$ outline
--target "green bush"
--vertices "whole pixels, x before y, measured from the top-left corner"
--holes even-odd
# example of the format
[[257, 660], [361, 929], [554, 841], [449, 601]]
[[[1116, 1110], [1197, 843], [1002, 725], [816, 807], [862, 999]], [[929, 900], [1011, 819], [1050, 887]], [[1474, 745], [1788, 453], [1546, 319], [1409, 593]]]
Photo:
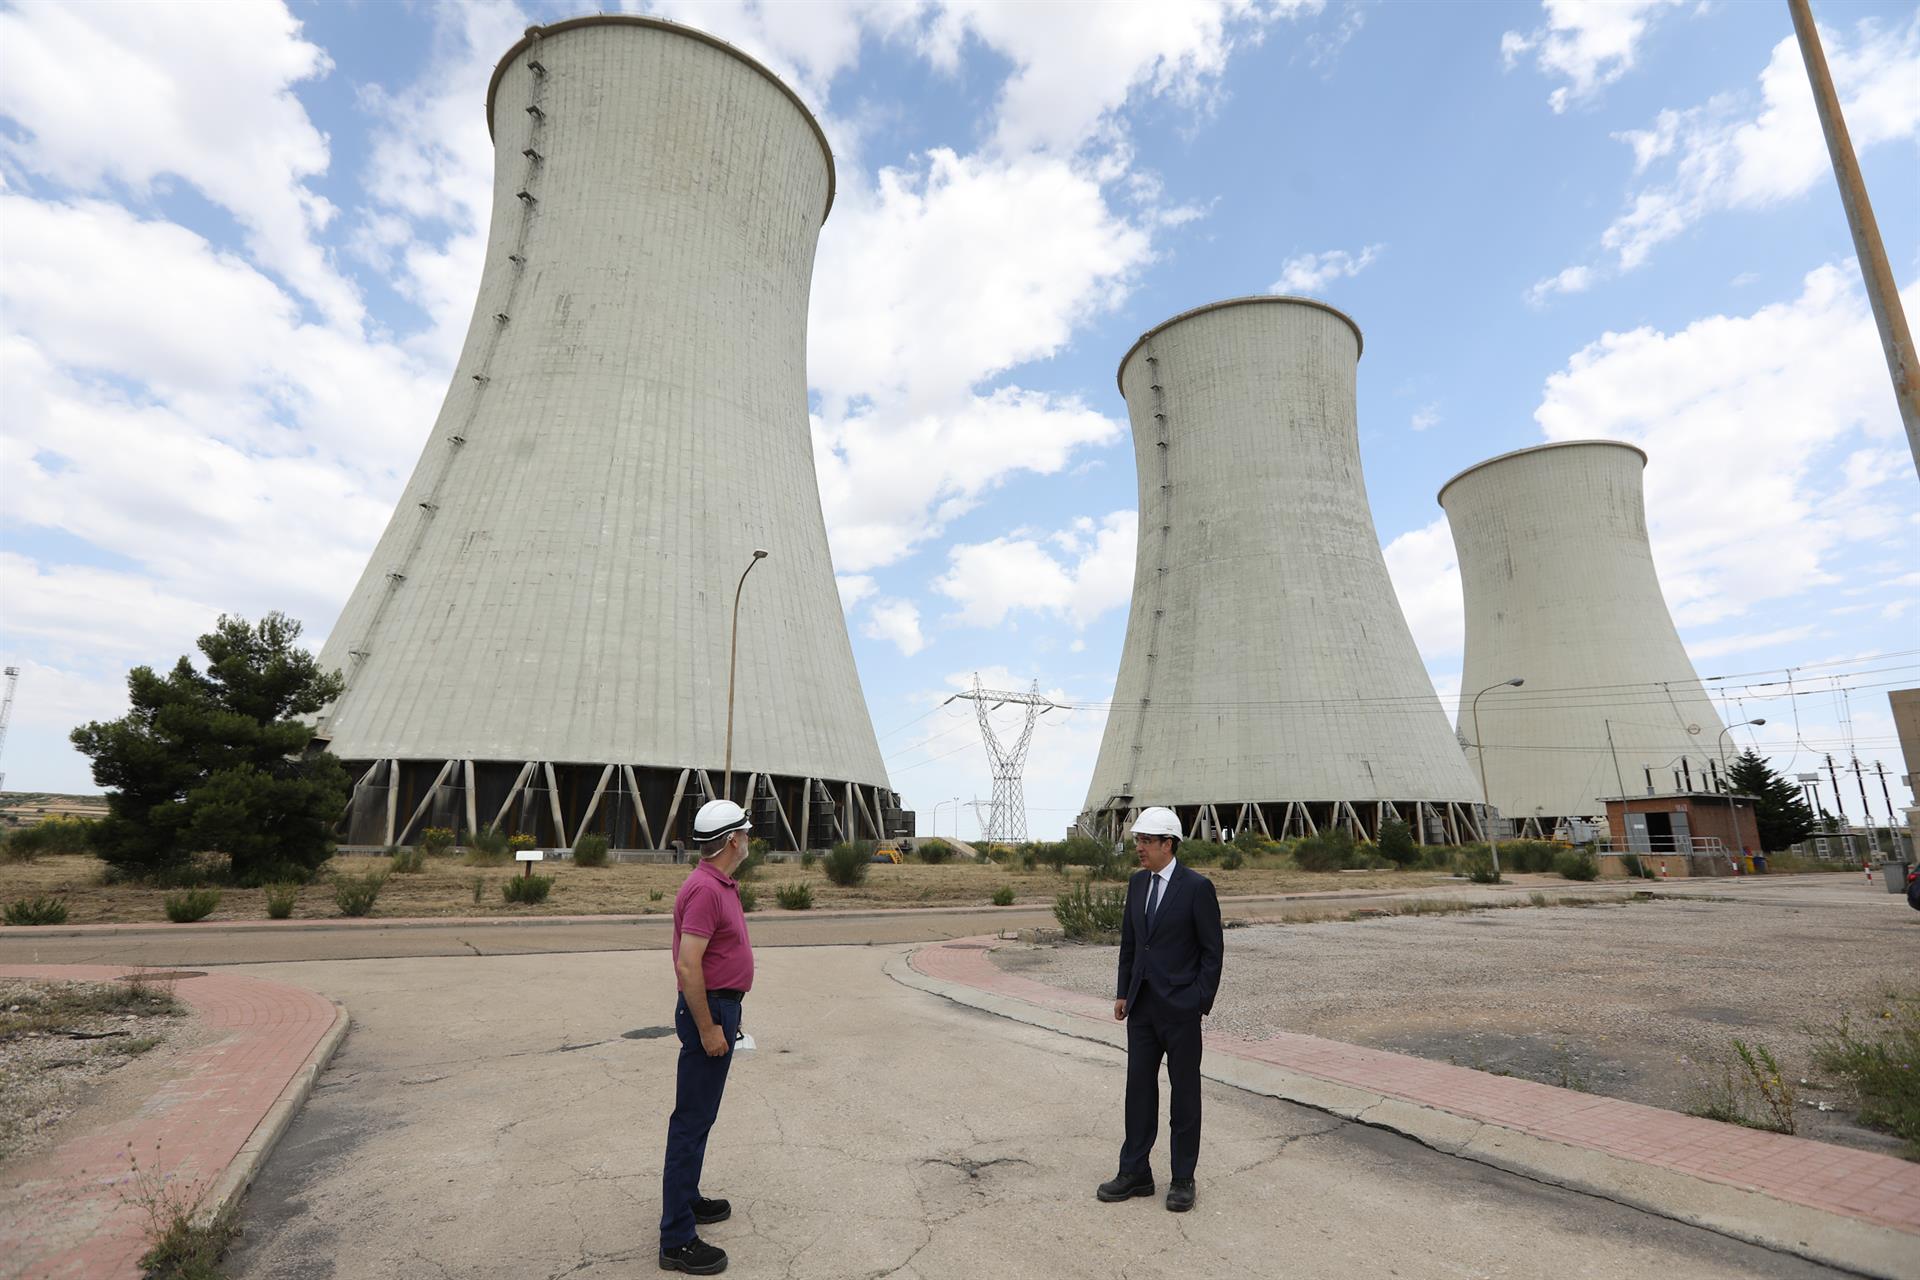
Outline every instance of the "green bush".
[[503, 900], [511, 904], [529, 905], [546, 901], [553, 884], [554, 877], [547, 875], [524, 875], [510, 877], [502, 883]]
[[429, 827], [423, 831], [420, 838], [419, 846], [428, 856], [440, 856], [449, 852], [456, 844], [456, 833], [452, 829], [440, 827]]
[[506, 833], [497, 829], [489, 828], [471, 834], [465, 861], [467, 865], [484, 866], [500, 865], [509, 859], [509, 841]]
[[820, 858], [815, 850], [809, 849], [801, 852], [799, 861], [803, 870], [811, 870]]
[[1420, 859], [1420, 850], [1414, 839], [1412, 829], [1406, 822], [1391, 818], [1381, 825], [1377, 847], [1381, 855], [1399, 867], [1409, 867]]
[[662, 890], [650, 890], [648, 896], [650, 902], [662, 902], [664, 895]]
[[1097, 939], [1118, 933], [1124, 917], [1125, 891], [1118, 888], [1093, 889], [1089, 882], [1076, 882], [1068, 891], [1057, 896], [1053, 911], [1066, 937], [1076, 939]]
[[930, 865], [939, 865], [951, 861], [955, 855], [954, 847], [944, 840], [934, 838], [920, 842], [914, 854], [920, 862]]
[[1576, 881], [1595, 881], [1599, 875], [1599, 867], [1597, 859], [1591, 851], [1583, 849], [1563, 852], [1557, 862], [1556, 869], [1563, 878]]
[[1620, 856], [1621, 867], [1628, 878], [1644, 878], [1647, 874], [1639, 857], [1634, 854], [1625, 854]]
[[1236, 871], [1243, 867], [1245, 860], [1245, 856], [1240, 848], [1229, 846], [1220, 857], [1219, 865], [1223, 870]]
[[576, 841], [573, 850], [573, 860], [577, 866], [599, 868], [607, 866], [609, 859], [609, 841], [606, 836], [596, 833], [582, 834]]
[[1177, 855], [1182, 862], [1195, 867], [1216, 865], [1229, 847], [1219, 843], [1195, 838], [1183, 841], [1178, 848]]
[[56, 815], [47, 818], [36, 824], [11, 831], [0, 846], [0, 861], [15, 862], [28, 862], [43, 854], [84, 854], [92, 851], [92, 838], [98, 822], [88, 819]]
[[833, 884], [844, 887], [856, 886], [864, 883], [867, 878], [873, 846], [867, 842], [844, 842], [834, 846], [827, 854], [823, 864], [826, 876]]
[[1499, 849], [1502, 871], [1517, 873], [1551, 873], [1557, 870], [1560, 858], [1567, 850], [1562, 846], [1549, 841], [1525, 839], [1501, 840]]
[[1068, 843], [1064, 842], [1034, 842], [1030, 847], [1031, 854], [1036, 862], [1043, 863], [1056, 873], [1064, 874], [1066, 868], [1069, 864], [1072, 851]]
[[283, 883], [268, 886], [266, 898], [269, 917], [273, 919], [286, 919], [290, 917], [298, 897], [300, 886], [296, 884]]
[[1328, 872], [1358, 867], [1364, 860], [1356, 846], [1351, 834], [1343, 828], [1333, 828], [1297, 841], [1290, 851], [1296, 865], [1303, 871]]
[[213, 912], [219, 904], [222, 895], [218, 888], [199, 888], [166, 895], [164, 899], [164, 907], [167, 918], [174, 923], [186, 923], [201, 920]]
[[1457, 846], [1439, 845], [1430, 845], [1425, 848], [1420, 865], [1430, 870], [1448, 872], [1453, 870], [1460, 851]]
[[813, 907], [813, 896], [811, 886], [803, 881], [780, 886], [776, 891], [776, 897], [779, 907], [788, 910], [807, 910]]
[[1013, 888], [1009, 885], [1003, 885], [995, 890], [992, 896], [992, 904], [1001, 907], [1014, 905], [1016, 896]]
[[416, 874], [422, 872], [425, 867], [426, 851], [421, 847], [408, 848], [395, 846], [388, 850], [391, 856], [389, 866], [390, 872], [402, 874]]
[[757, 889], [751, 885], [741, 884], [737, 889], [743, 913], [751, 913], [757, 909]]
[[1503, 876], [1494, 869], [1492, 854], [1485, 844], [1466, 847], [1461, 857], [1461, 863], [1469, 880], [1475, 883], [1500, 883]]
[[765, 864], [767, 857], [767, 843], [762, 840], [749, 840], [749, 854], [731, 874], [736, 881], [746, 881], [754, 879]]
[[342, 915], [360, 918], [369, 914], [387, 879], [387, 873], [383, 870], [360, 875], [342, 874], [334, 877], [334, 900]]
[[521, 832], [510, 835], [506, 843], [508, 851], [516, 853], [520, 851], [535, 848], [536, 840], [533, 834]]
[[64, 902], [52, 897], [36, 897], [31, 899], [21, 899], [13, 901], [6, 906], [2, 917], [6, 925], [17, 926], [60, 925], [68, 920], [68, 910]]
[[1814, 1058], [1822, 1070], [1845, 1080], [1855, 1097], [1860, 1122], [1904, 1139], [1906, 1158], [1920, 1161], [1920, 1040], [1920, 990], [1888, 990], [1861, 1028], [1856, 1026], [1850, 1014], [1842, 1017], [1836, 1027], [1814, 1043]]

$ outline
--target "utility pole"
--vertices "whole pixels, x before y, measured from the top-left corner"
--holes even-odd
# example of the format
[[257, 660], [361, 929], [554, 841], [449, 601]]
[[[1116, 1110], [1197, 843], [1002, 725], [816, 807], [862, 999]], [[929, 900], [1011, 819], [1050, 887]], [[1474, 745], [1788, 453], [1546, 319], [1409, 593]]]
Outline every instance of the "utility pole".
[[[953, 695], [946, 701], [966, 700], [975, 702], [981, 732], [994, 775], [994, 792], [990, 821], [982, 836], [985, 841], [1024, 842], [1027, 836], [1022, 776], [1037, 717], [1058, 705], [1038, 694], [1037, 679], [1028, 693], [983, 690], [977, 673], [973, 692]], [[1020, 734], [1012, 746], [1003, 746], [990, 721], [990, 712], [1004, 705], [1025, 706], [1026, 713]]]
[[1862, 769], [1856, 754], [1852, 759], [1852, 770], [1855, 774], [1862, 801], [1863, 811], [1869, 839], [1869, 846], [1876, 854], [1880, 851], [1878, 841], [1877, 830], [1872, 816]]
[[1890, 841], [1892, 837], [1892, 832], [1894, 809], [1891, 801], [1890, 790], [1886, 780], [1887, 776], [1882, 762], [1876, 760], [1874, 764], [1875, 770], [1879, 778], [1889, 817]]
[[1845, 812], [1843, 797], [1837, 775], [1837, 771], [1832, 756], [1829, 752], [1825, 757], [1835, 796], [1836, 808], [1842, 827], [1846, 826], [1848, 820]]
[[1907, 434], [1916, 472], [1920, 472], [1920, 363], [1850, 138], [1807, 0], [1787, 0], [1792, 17], [1871, 306], [1879, 330], [1899, 411]]
[[[6, 666], [4, 670], [5, 683], [4, 696], [0, 698], [0, 751], [3, 751], [10, 719], [19, 672], [18, 666]], [[0, 770], [0, 789], [4, 786], [5, 773]]]

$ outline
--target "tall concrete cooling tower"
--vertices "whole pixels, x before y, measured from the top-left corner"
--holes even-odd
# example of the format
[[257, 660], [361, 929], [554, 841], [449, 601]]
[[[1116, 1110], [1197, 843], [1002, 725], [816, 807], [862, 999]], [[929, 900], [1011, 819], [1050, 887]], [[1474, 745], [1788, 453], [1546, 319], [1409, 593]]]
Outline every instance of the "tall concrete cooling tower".
[[1362, 337], [1350, 318], [1320, 302], [1259, 296], [1216, 303], [1175, 317], [1145, 334], [1120, 362], [1119, 381], [1129, 412], [1137, 461], [1140, 517], [1134, 593], [1116, 690], [1081, 825], [1106, 834], [1117, 831], [1143, 805], [1175, 807], [1192, 835], [1207, 836], [1229, 828], [1292, 836], [1335, 826], [1372, 835], [1389, 816], [1409, 821], [1421, 840], [1455, 840], [1477, 834], [1477, 790], [1400, 611], [1371, 519], [1358, 450], [1354, 384]]
[[[1660, 588], [1648, 540], [1642, 486], [1646, 455], [1633, 445], [1610, 441], [1577, 441], [1528, 448], [1496, 457], [1454, 476], [1437, 495], [1451, 526], [1463, 587], [1466, 632], [1459, 732], [1468, 743], [1475, 737], [1469, 701], [1481, 690], [1520, 677], [1520, 688], [1497, 687], [1480, 699], [1479, 733], [1485, 744], [1487, 793], [1494, 808], [1525, 832], [1550, 834], [1560, 819], [1604, 814], [1603, 796], [1714, 788], [1721, 725], [1677, 634]], [[1469, 760], [1479, 768], [1478, 747], [1469, 747]]]
[[497, 65], [485, 103], [497, 157], [491, 229], [480, 293], [450, 392], [399, 505], [321, 655], [347, 682], [318, 729], [357, 771], [351, 842], [412, 841], [426, 825], [523, 830], [545, 846], [601, 831], [618, 847], [662, 847], [687, 837], [691, 812], [723, 787], [730, 622], [737, 582], [757, 547], [772, 553], [745, 581], [739, 620], [733, 791], [777, 849], [912, 830], [888, 784], [853, 659], [833, 575], [809, 440], [805, 372], [807, 310], [816, 239], [835, 192], [831, 153], [813, 116], [768, 70], [722, 42], [664, 21], [602, 15], [531, 28]]

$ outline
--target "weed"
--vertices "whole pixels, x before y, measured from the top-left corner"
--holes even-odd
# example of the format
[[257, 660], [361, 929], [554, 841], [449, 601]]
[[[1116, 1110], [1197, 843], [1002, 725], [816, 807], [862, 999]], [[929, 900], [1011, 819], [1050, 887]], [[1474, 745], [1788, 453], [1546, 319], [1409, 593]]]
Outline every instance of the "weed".
[[139, 1015], [150, 1016], [177, 1016], [185, 1011], [167, 987], [134, 974], [119, 982], [103, 983], [57, 982], [28, 989], [14, 996], [8, 1005], [0, 1009], [0, 1041], [29, 1032], [42, 1032], [70, 1026], [77, 1020], [97, 1016]]
[[390, 849], [390, 871], [399, 874], [414, 874], [422, 872], [425, 868], [426, 851], [423, 847], [406, 848], [395, 846]]
[[56, 898], [40, 896], [30, 899], [19, 899], [7, 904], [1, 917], [7, 925], [17, 926], [59, 925], [67, 922], [68, 910], [65, 903]]
[[1469, 847], [1463, 856], [1462, 861], [1469, 880], [1474, 883], [1489, 884], [1502, 882], [1503, 876], [1494, 866], [1491, 851], [1485, 845]]
[[1543, 893], [1538, 891], [1530, 892], [1528, 899], [1532, 906], [1537, 907], [1545, 907], [1549, 905], [1548, 897]]
[[271, 919], [288, 919], [296, 904], [300, 885], [283, 883], [267, 886], [267, 909]]
[[1077, 882], [1066, 892], [1058, 896], [1053, 908], [1056, 919], [1067, 937], [1081, 940], [1102, 938], [1118, 933], [1124, 918], [1125, 892], [1118, 888], [1093, 889], [1089, 882]]
[[1009, 906], [1014, 905], [1016, 896], [1013, 887], [1009, 885], [1003, 885], [995, 890], [992, 896], [992, 904], [996, 906]]
[[101, 1044], [97, 1052], [102, 1056], [114, 1056], [135, 1057], [150, 1051], [163, 1042], [163, 1037], [156, 1035], [109, 1040]]
[[1728, 1123], [1786, 1134], [1795, 1133], [1796, 1088], [1767, 1047], [1733, 1038], [1728, 1049], [1716, 1053], [1697, 1063], [1701, 1074], [1687, 1113]]
[[803, 881], [780, 886], [776, 891], [776, 900], [781, 908], [789, 910], [807, 910], [813, 907], [813, 896], [811, 886]]
[[824, 869], [828, 879], [834, 884], [843, 887], [850, 887], [864, 883], [867, 878], [873, 847], [865, 842], [838, 843], [827, 855], [824, 864]]
[[1851, 1014], [1844, 1015], [1835, 1027], [1814, 1042], [1815, 1061], [1823, 1071], [1845, 1080], [1856, 1100], [1861, 1123], [1893, 1134], [1905, 1141], [1904, 1157], [1920, 1161], [1920, 990], [1887, 989], [1878, 1005], [1858, 1026]]
[[218, 907], [222, 892], [216, 888], [199, 888], [166, 895], [164, 899], [164, 907], [167, 918], [174, 923], [185, 923], [198, 921], [209, 915]]
[[1245, 865], [1245, 856], [1239, 848], [1229, 847], [1222, 853], [1218, 865], [1225, 871], [1237, 871]]
[[465, 860], [467, 865], [482, 866], [500, 865], [509, 860], [509, 843], [506, 835], [497, 829], [489, 828], [474, 833], [470, 836], [468, 850]]
[[576, 866], [596, 868], [606, 867], [609, 859], [609, 842], [606, 836], [595, 833], [581, 835], [575, 842], [573, 853], [573, 860]]
[[819, 859], [818, 853], [814, 850], [809, 849], [801, 852], [799, 861], [803, 870], [811, 870]]
[[174, 1183], [174, 1175], [160, 1176], [152, 1171], [142, 1170], [129, 1149], [129, 1190], [121, 1191], [123, 1201], [143, 1211], [147, 1220], [143, 1232], [147, 1248], [138, 1261], [144, 1280], [221, 1280], [219, 1261], [240, 1231], [230, 1210], [205, 1218], [197, 1212], [199, 1202]]
[[1563, 1042], [1556, 1042], [1554, 1046], [1554, 1059], [1553, 1070], [1555, 1078], [1548, 1082], [1558, 1087], [1581, 1092], [1592, 1092], [1590, 1077], [1578, 1064], [1568, 1046]]
[[543, 902], [548, 898], [555, 877], [545, 875], [512, 876], [502, 883], [503, 899], [510, 904], [528, 905]]
[[472, 900], [474, 905], [482, 905], [485, 886], [485, 878], [481, 876], [475, 876], [472, 880]]
[[662, 890], [650, 890], [648, 896], [650, 902], [659, 902], [663, 900], [664, 894]]
[[370, 913], [387, 879], [385, 870], [361, 875], [336, 875], [334, 883], [334, 900], [342, 915], [352, 917], [363, 917]]

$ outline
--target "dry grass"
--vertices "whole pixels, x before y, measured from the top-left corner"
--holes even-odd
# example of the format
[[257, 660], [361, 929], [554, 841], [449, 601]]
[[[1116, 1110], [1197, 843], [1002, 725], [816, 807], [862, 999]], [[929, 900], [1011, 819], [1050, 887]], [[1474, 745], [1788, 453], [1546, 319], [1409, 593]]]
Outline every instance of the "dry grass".
[[[497, 886], [517, 868], [474, 869], [451, 857], [428, 858], [421, 873], [389, 878], [372, 913], [374, 918], [412, 916], [662, 914], [671, 912], [673, 896], [689, 869], [686, 865], [618, 863], [602, 868], [580, 867], [566, 861], [543, 864], [541, 872], [556, 877], [550, 898], [536, 906], [508, 906]], [[1047, 907], [1078, 876], [981, 863], [873, 865], [864, 884], [844, 888], [830, 884], [819, 864], [807, 870], [792, 861], [763, 865], [753, 882], [769, 891], [794, 882], [810, 885], [816, 910], [989, 905], [997, 888], [1010, 885], [1018, 904]], [[49, 855], [34, 862], [0, 866], [0, 900], [39, 894], [56, 894], [69, 906], [69, 923], [164, 923], [166, 889], [102, 883], [100, 862], [84, 855]], [[1248, 867], [1237, 871], [1197, 868], [1213, 879], [1223, 895], [1250, 895], [1374, 888], [1417, 890], [1454, 882], [1436, 873], [1413, 871], [1310, 873], [1287, 869]], [[226, 887], [209, 922], [267, 919], [267, 890]], [[291, 919], [334, 919], [339, 913], [324, 882], [301, 892]], [[341, 857], [329, 862], [327, 870], [356, 875], [386, 865], [381, 858]], [[477, 874], [485, 883], [476, 907], [473, 884]]]

